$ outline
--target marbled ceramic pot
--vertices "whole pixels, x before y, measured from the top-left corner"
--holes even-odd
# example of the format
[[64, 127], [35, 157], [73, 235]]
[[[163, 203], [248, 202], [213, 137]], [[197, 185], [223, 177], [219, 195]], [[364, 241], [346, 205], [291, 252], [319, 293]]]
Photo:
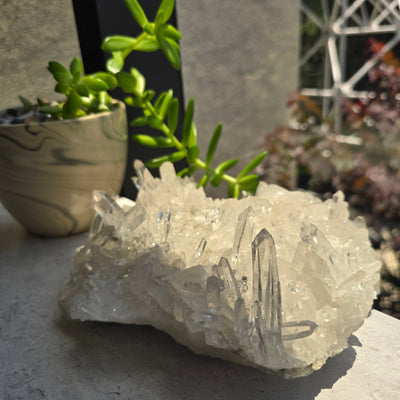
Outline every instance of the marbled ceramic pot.
[[113, 111], [86, 116], [79, 119], [15, 125], [0, 125], [0, 201], [10, 213], [31, 232], [46, 236], [63, 236], [78, 233], [86, 230], [90, 227], [94, 214], [92, 203], [92, 190], [102, 190], [112, 194], [119, 194], [125, 174], [127, 158], [127, 122], [124, 103], [118, 103]]

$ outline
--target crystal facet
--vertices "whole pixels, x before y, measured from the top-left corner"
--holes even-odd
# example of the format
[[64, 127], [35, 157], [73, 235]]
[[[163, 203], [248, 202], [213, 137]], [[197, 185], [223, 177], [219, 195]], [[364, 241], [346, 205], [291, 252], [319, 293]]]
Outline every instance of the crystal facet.
[[113, 199], [105, 193], [95, 192], [94, 201], [97, 215], [87, 242], [75, 255], [71, 279], [60, 295], [60, 303], [71, 318], [152, 325], [167, 332], [178, 341], [198, 353], [210, 355], [281, 374], [286, 377], [304, 376], [321, 367], [327, 359], [347, 347], [347, 339], [362, 323], [369, 312], [378, 285], [380, 264], [379, 258], [369, 244], [367, 230], [361, 220], [349, 221], [346, 204], [341, 193], [324, 202], [306, 192], [290, 192], [277, 186], [261, 183], [255, 196], [241, 199], [211, 200], [188, 179], [177, 178], [171, 164], [161, 166], [161, 179], [153, 178], [141, 163], [135, 162], [138, 175], [136, 183], [140, 188], [136, 204], [124, 198]]

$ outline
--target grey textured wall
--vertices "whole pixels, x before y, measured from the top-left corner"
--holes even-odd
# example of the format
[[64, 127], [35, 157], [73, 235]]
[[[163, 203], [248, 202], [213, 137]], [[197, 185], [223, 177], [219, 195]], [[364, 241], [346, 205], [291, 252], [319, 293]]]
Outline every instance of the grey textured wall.
[[[200, 140], [202, 154], [206, 153], [206, 147], [216, 125], [222, 121], [224, 128], [216, 162], [235, 157], [241, 158], [236, 171], [249, 161], [259, 150], [257, 145], [265, 134], [278, 124], [284, 123], [286, 119], [286, 111], [285, 106], [287, 94], [297, 87], [297, 68], [299, 37], [299, 0], [294, 0], [177, 0], [179, 29], [183, 34], [182, 49], [184, 88], [186, 101], [192, 96], [195, 100], [195, 118]], [[214, 195], [225, 195], [225, 190], [211, 191]]]
[[38, 96], [49, 99], [55, 98], [54, 89], [55, 84], [53, 78], [46, 69], [48, 61], [55, 60], [68, 65], [75, 55], [80, 56], [79, 46], [73, 13], [71, 0], [0, 0], [0, 94], [0, 109], [19, 104], [18, 94], [33, 100]]

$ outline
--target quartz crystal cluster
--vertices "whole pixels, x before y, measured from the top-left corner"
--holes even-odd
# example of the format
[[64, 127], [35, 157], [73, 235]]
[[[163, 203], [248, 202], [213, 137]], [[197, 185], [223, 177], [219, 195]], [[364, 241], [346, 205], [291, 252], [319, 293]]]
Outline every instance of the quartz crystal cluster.
[[291, 377], [304, 376], [321, 367], [327, 359], [347, 347], [347, 339], [363, 322], [370, 310], [379, 279], [380, 261], [374, 250], [370, 247], [367, 230], [362, 219], [349, 220], [347, 205], [340, 191], [324, 203], [310, 193], [298, 191], [292, 192], [277, 186], [260, 183], [256, 195], [235, 199], [210, 199], [190, 179], [177, 178], [172, 164], [165, 164], [160, 168], [161, 178], [153, 178], [140, 162], [135, 162], [138, 178], [134, 178], [140, 188], [136, 203], [123, 198], [113, 198], [102, 192], [95, 192], [94, 201], [97, 214], [87, 241], [74, 258], [71, 279], [60, 295], [60, 304], [72, 319], [108, 321], [123, 323], [149, 324], [164, 331], [197, 353], [218, 357]]

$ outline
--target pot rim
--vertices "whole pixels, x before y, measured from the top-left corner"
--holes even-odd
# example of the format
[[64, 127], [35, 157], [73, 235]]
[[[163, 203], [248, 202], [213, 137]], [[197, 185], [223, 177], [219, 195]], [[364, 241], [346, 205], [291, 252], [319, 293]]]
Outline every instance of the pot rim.
[[[19, 123], [9, 124], [11, 123], [0, 124], [0, 129], [7, 127], [7, 128], [12, 127], [30, 126], [44, 124], [54, 124], [58, 123], [69, 124], [75, 124], [77, 120], [81, 120], [85, 121], [90, 120], [95, 118], [104, 117], [111, 114], [116, 111], [120, 109], [125, 110], [125, 104], [123, 101], [113, 98], [113, 108], [109, 111], [105, 111], [97, 113], [93, 113], [83, 116], [77, 118], [69, 119], [52, 119], [41, 121], [37, 121], [25, 123]], [[10, 108], [15, 109], [22, 109], [24, 106], [17, 106], [15, 107], [9, 107], [0, 109], [0, 113], [5, 112]]]

